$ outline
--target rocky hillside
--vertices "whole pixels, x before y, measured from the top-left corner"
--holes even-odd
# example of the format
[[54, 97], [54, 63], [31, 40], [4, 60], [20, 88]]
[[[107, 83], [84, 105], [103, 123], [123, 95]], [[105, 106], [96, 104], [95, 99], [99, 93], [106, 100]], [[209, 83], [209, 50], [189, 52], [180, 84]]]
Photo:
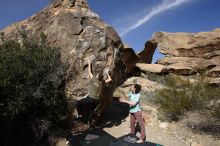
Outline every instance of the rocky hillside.
[[180, 75], [192, 75], [201, 72], [205, 73], [206, 77], [213, 83], [220, 83], [220, 29], [216, 29], [210, 32], [190, 33], [178, 33], [158, 32], [154, 34], [152, 39], [146, 42], [145, 47], [143, 51], [139, 53], [141, 60], [140, 62], [144, 62], [151, 63], [154, 52], [158, 46], [160, 52], [165, 55], [165, 58], [160, 59], [155, 65], [147, 65], [139, 64], [140, 67], [144, 68], [148, 71], [158, 73], [172, 73]]

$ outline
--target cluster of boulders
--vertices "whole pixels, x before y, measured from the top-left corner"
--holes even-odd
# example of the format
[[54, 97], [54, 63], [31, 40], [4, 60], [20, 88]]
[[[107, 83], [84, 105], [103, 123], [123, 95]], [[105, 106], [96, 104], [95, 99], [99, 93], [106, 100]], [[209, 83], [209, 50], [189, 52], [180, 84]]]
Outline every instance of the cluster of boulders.
[[[187, 76], [197, 74], [197, 73], [202, 74], [210, 81], [210, 83], [216, 84], [220, 84], [220, 29], [216, 29], [210, 32], [190, 33], [178, 33], [158, 32], [154, 34], [152, 39], [146, 42], [145, 47], [143, 51], [139, 53], [141, 60], [139, 61], [143, 64], [138, 64], [139, 67], [146, 71], [161, 74], [173, 73], [179, 75]], [[151, 64], [155, 49], [158, 48], [161, 53], [165, 55], [165, 57], [157, 61], [156, 64]]]

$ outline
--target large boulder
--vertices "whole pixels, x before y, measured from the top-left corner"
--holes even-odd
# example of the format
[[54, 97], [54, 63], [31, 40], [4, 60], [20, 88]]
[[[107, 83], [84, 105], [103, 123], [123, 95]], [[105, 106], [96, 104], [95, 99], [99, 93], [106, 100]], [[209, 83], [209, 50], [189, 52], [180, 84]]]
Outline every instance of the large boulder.
[[[182, 75], [190, 75], [195, 74], [199, 72], [205, 73], [207, 77], [213, 78], [219, 78], [220, 76], [219, 67], [220, 69], [220, 30], [219, 28], [209, 32], [191, 33], [178, 33], [158, 32], [154, 34], [152, 39], [145, 44], [145, 48], [142, 52], [141, 62], [147, 63], [151, 63], [153, 54], [157, 46], [161, 53], [165, 55], [165, 57], [157, 61], [157, 64], [160, 64], [164, 66], [163, 70], [160, 70], [164, 73], [172, 73]], [[154, 72], [154, 68], [153, 70], [149, 72]]]
[[87, 94], [88, 90], [87, 90], [89, 83], [89, 77], [87, 71], [87, 61], [92, 59], [92, 70], [95, 75], [101, 71], [106, 69], [110, 70], [110, 74], [113, 80], [113, 82], [105, 86], [102, 95], [102, 110], [105, 110], [111, 102], [114, 89], [126, 80], [128, 71], [132, 66], [127, 69], [125, 60], [123, 54], [123, 44], [120, 38], [116, 32], [112, 27], [101, 20], [99, 16], [90, 9], [86, 0], [55, 0], [50, 3], [50, 5], [38, 13], [25, 20], [11, 25], [2, 30], [5, 39], [14, 39], [20, 41], [22, 40], [22, 36], [21, 32], [25, 32], [28, 38], [36, 40], [40, 40], [42, 34], [45, 34], [49, 45], [59, 47], [61, 52], [63, 61], [67, 60], [70, 64], [69, 73], [73, 73], [72, 78], [65, 84], [66, 91], [66, 95], [71, 99], [77, 100]]
[[[136, 84], [138, 84], [142, 86], [141, 91], [141, 95], [143, 96], [147, 96], [146, 92], [155, 92], [155, 90], [160, 89], [163, 87], [162, 84], [156, 82], [148, 79], [147, 78], [139, 77], [130, 77], [132, 78], [128, 78], [121, 86], [117, 87], [114, 93], [114, 96], [117, 97], [123, 97], [123, 91], [124, 93], [128, 93], [132, 90], [129, 89], [131, 89], [131, 85]], [[145, 97], [148, 98], [150, 97]]]

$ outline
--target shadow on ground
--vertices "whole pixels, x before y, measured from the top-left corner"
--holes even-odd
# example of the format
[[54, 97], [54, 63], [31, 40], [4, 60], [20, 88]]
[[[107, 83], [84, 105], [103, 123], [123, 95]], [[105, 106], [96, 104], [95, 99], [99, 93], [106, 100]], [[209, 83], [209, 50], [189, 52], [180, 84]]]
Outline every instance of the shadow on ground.
[[106, 127], [111, 127], [120, 125], [121, 123], [125, 121], [126, 118], [129, 114], [129, 105], [125, 103], [118, 102], [118, 101], [119, 100], [115, 99], [112, 104], [109, 108], [105, 113], [101, 119], [100, 123], [104, 129]]
[[[118, 98], [113, 98], [113, 101], [111, 105], [108, 109], [101, 117], [98, 121], [97, 124], [98, 127], [106, 128], [107, 126], [108, 128], [119, 125], [123, 122], [124, 122], [126, 118], [129, 114], [129, 105], [125, 103], [122, 103], [118, 101]], [[90, 114], [88, 106], [83, 106], [85, 107], [80, 107], [80, 118], [75, 119], [73, 122], [73, 129], [76, 128], [82, 127], [84, 126], [85, 128], [74, 130], [75, 131], [81, 131], [84, 129], [86, 129], [86, 125], [88, 124]]]

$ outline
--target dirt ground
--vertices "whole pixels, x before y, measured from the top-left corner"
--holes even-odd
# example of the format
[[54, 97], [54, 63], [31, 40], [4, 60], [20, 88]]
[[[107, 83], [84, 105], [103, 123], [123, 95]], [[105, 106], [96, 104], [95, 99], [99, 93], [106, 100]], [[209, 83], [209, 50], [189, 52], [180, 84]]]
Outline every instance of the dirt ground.
[[[160, 144], [166, 146], [220, 146], [220, 136], [218, 132], [214, 135], [210, 133], [205, 129], [207, 131], [201, 131], [203, 123], [207, 123], [207, 120], [213, 120], [208, 116], [204, 113], [194, 113], [192, 112], [187, 114], [183, 119], [178, 122], [160, 122], [157, 117], [157, 112], [155, 107], [148, 106], [144, 106], [143, 111], [143, 116], [145, 120], [146, 136], [146, 140], [151, 142]], [[113, 136], [117, 138], [129, 133], [130, 133], [129, 122], [129, 115], [128, 110], [129, 106], [125, 104], [118, 103], [114, 103], [112, 107], [108, 110], [103, 118], [103, 124], [99, 126], [102, 127], [104, 131]], [[57, 146], [66, 146], [66, 140], [64, 139], [59, 142]], [[215, 127], [208, 127], [215, 130], [219, 127], [220, 122], [217, 121], [216, 125], [212, 125]], [[139, 133], [136, 134], [139, 136]]]
[[[146, 140], [152, 142], [164, 145], [165, 146], [196, 146], [196, 144], [199, 146], [220, 146], [220, 140], [215, 138], [210, 135], [208, 135], [198, 134], [194, 133], [185, 127], [177, 127], [182, 125], [178, 124], [174, 123], [176, 124], [171, 124], [170, 123], [169, 128], [160, 128], [159, 126], [153, 125], [147, 125], [145, 126], [146, 130]], [[105, 131], [115, 137], [120, 137], [130, 132], [129, 125], [129, 117], [127, 117], [124, 122], [117, 126], [109, 127], [111, 128], [104, 128]], [[177, 130], [182, 130], [180, 131], [175, 131]]]
[[[214, 120], [206, 114], [204, 112], [200, 113], [196, 112], [191, 112], [187, 114], [183, 118], [183, 119], [178, 122], [162, 122], [158, 121], [156, 113], [156, 109], [154, 107], [144, 106], [143, 116], [145, 119], [146, 136], [146, 140], [152, 142], [164, 145], [165, 146], [220, 146], [220, 137], [219, 133], [213, 134], [213, 130], [210, 134], [208, 130], [204, 131], [199, 130], [199, 125], [203, 125], [200, 123], [207, 123], [207, 120]], [[127, 112], [120, 120], [112, 120], [117, 122], [115, 124], [111, 124], [103, 129], [110, 134], [117, 138], [122, 136], [130, 132], [129, 123], [129, 116]], [[126, 113], [126, 106], [121, 105], [117, 104], [109, 110], [109, 116], [107, 113], [107, 117], [111, 117], [113, 119], [122, 113]], [[218, 122], [214, 125], [212, 125], [217, 127], [209, 127], [212, 129], [219, 128], [220, 121], [216, 121]]]

